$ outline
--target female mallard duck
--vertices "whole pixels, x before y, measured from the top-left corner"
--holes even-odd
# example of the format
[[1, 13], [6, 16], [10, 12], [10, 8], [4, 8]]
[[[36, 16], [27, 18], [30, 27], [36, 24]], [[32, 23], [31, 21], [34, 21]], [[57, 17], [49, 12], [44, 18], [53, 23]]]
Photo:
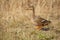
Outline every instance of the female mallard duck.
[[[32, 14], [33, 18], [32, 16], [33, 23], [34, 23], [36, 27], [35, 28], [40, 30], [41, 29], [45, 26], [49, 24], [51, 22], [45, 19], [40, 17], [41, 16], [36, 16], [35, 13], [35, 8], [38, 2], [39, 1], [35, 0], [37, 1], [27, 0], [27, 7], [24, 6], [26, 10], [32, 10], [33, 12], [33, 16]], [[23, 4], [23, 3], [22, 2], [22, 4]]]
[[35, 10], [33, 6], [33, 23], [34, 23], [36, 27], [34, 28], [41, 30], [39, 29], [47, 30], [47, 29], [42, 27], [46, 26], [52, 22], [45, 19], [40, 17], [41, 16], [36, 16], [35, 14]]

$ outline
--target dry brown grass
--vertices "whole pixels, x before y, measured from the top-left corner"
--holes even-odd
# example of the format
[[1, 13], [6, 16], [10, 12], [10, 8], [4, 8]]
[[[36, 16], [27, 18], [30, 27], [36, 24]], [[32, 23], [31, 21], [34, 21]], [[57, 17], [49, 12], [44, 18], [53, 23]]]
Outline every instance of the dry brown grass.
[[[49, 27], [51, 29], [48, 31], [44, 31], [40, 30], [40, 31], [34, 29], [34, 25], [32, 23], [30, 19], [32, 18], [32, 10], [24, 10], [24, 8], [22, 8], [22, 3], [21, 5], [22, 1], [23, 0], [0, 0], [0, 40], [59, 40], [60, 38], [60, 20], [59, 22], [60, 18], [60, 7], [59, 9], [60, 5], [60, 3], [59, 5], [60, 1], [58, 0], [52, 0], [54, 1], [50, 0], [44, 0], [46, 1], [41, 0], [38, 0], [37, 7], [36, 5], [35, 11], [36, 15], [42, 16], [41, 17], [46, 19], [51, 20], [52, 23], [46, 27]], [[53, 8], [52, 6], [53, 4]]]

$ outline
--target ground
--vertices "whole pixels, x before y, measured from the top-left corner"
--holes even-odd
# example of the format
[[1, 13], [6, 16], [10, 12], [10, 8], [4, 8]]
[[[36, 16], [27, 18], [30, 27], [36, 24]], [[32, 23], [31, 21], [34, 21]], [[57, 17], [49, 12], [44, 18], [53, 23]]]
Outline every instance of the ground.
[[[36, 16], [41, 16], [43, 18], [51, 21], [51, 24], [47, 26], [44, 27], [48, 27], [51, 29], [47, 31], [40, 30], [36, 30], [34, 27], [36, 26], [32, 23], [31, 18], [32, 20], [32, 15], [33, 11], [31, 10], [27, 10], [25, 9], [27, 5], [27, 3], [26, 5], [24, 4], [24, 7], [22, 6], [22, 0], [0, 0], [0, 40], [60, 40], [60, 20], [59, 22], [60, 18], [60, 7], [59, 9], [60, 5], [59, 2], [60, 4], [60, 0], [52, 0], [54, 1], [50, 0], [39, 0], [37, 1], [35, 7], [36, 5], [35, 10]], [[28, 6], [27, 8], [29, 9]], [[23, 2], [24, 3], [25, 3], [26, 2]], [[23, 0], [23, 1], [24, 1], [24, 0]]]

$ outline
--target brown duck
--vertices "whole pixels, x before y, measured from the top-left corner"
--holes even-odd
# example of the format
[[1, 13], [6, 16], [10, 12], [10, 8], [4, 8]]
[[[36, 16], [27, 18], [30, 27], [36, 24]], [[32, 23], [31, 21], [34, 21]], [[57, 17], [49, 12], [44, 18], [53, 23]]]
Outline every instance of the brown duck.
[[47, 29], [42, 27], [46, 26], [52, 22], [45, 19], [40, 17], [41, 16], [36, 16], [35, 14], [35, 10], [33, 6], [33, 21], [35, 25], [35, 28], [39, 30], [43, 28], [43, 30], [47, 30]]
[[[32, 17], [33, 15], [32, 19], [34, 24], [35, 24], [35, 28], [40, 30], [41, 29], [45, 26], [51, 23], [51, 22], [45, 19], [40, 17], [41, 16], [36, 16], [35, 13], [35, 9], [36, 5], [35, 7], [35, 2], [31, 3], [31, 0], [28, 0], [28, 8], [25, 9], [28, 10], [32, 10], [33, 12], [33, 14]], [[37, 2], [36, 1], [36, 3], [37, 3]], [[32, 5], [31, 6], [31, 4], [32, 4]]]

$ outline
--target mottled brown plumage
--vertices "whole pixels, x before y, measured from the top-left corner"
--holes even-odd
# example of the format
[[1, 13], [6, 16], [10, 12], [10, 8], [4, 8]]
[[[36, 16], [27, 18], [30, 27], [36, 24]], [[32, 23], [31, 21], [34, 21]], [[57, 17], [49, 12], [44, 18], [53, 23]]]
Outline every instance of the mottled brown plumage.
[[40, 30], [42, 28], [50, 23], [51, 23], [51, 22], [43, 18], [42, 19], [39, 15], [37, 18], [37, 16], [33, 19], [36, 27], [35, 28]]
[[39, 29], [40, 29], [44, 27], [45, 26], [46, 26], [51, 23], [51, 22], [45, 19], [38, 16], [37, 19], [35, 16], [34, 23], [35, 21], [35, 25], [36, 27], [34, 28]]

